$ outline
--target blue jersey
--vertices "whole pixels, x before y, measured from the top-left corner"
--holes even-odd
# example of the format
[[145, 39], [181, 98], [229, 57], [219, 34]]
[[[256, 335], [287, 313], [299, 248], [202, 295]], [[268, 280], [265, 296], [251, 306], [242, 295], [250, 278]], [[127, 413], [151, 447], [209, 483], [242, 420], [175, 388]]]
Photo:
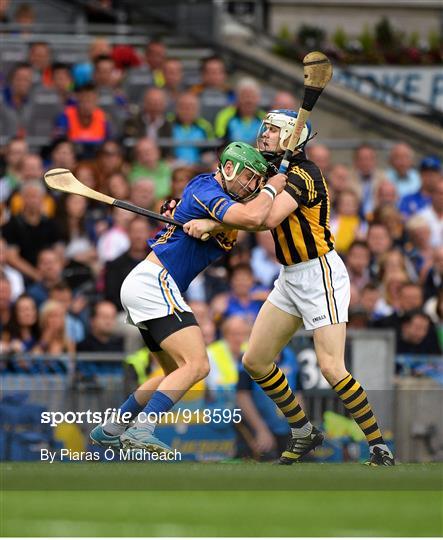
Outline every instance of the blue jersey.
[[[225, 253], [231, 250], [236, 241], [238, 231], [222, 232], [217, 234], [206, 242], [201, 241], [186, 234], [182, 229], [172, 225], [167, 225], [155, 237], [148, 242], [150, 246], [176, 283], [180, 291], [184, 292], [195, 277], [210, 264]], [[174, 219], [184, 224], [192, 219], [209, 218], [222, 222], [226, 211], [235, 203], [223, 190], [212, 174], [201, 174], [192, 179], [185, 189], [183, 195], [174, 212]]]

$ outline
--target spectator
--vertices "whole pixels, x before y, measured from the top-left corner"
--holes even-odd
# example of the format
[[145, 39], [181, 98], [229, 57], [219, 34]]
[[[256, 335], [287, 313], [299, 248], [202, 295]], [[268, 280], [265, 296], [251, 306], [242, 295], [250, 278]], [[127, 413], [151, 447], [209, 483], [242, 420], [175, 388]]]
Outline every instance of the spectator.
[[78, 346], [78, 352], [98, 352], [102, 353], [111, 352], [119, 352], [123, 351], [123, 339], [115, 336], [116, 322], [116, 316], [117, 312], [115, 306], [111, 302], [105, 301], [100, 301], [92, 307], [90, 321], [90, 330], [84, 340]]
[[241, 358], [242, 348], [247, 341], [251, 331], [251, 324], [240, 316], [231, 316], [224, 321], [221, 328], [222, 338], [208, 345], [207, 349], [210, 365], [210, 373], [207, 379], [207, 385], [209, 389], [216, 397], [217, 391], [221, 390], [224, 392], [229, 389], [233, 390], [238, 381], [238, 375]]
[[396, 206], [398, 199], [398, 195], [396, 186], [392, 183], [385, 179], [382, 179], [375, 188], [374, 203], [374, 208], [373, 213], [366, 217], [372, 218], [372, 216], [379, 210], [385, 206], [389, 205], [392, 206]]
[[45, 194], [45, 190], [41, 183], [31, 181], [24, 184], [20, 192], [23, 198], [23, 209], [21, 213], [12, 217], [4, 227], [3, 232], [4, 237], [10, 246], [7, 255], [7, 260], [9, 264], [21, 272], [28, 279], [37, 281], [42, 277], [36, 267], [37, 255], [43, 249], [52, 247], [61, 239], [54, 220], [45, 216], [42, 208]]
[[154, 39], [149, 42], [146, 46], [145, 51], [145, 61], [151, 72], [155, 86], [159, 87], [163, 87], [165, 83], [163, 70], [166, 59], [166, 49], [165, 45], [161, 41]]
[[[172, 123], [166, 118], [167, 100], [167, 96], [164, 90], [154, 87], [146, 89], [143, 100], [143, 108], [136, 116], [128, 119], [125, 124], [124, 129], [125, 138], [136, 138], [147, 137], [156, 141], [159, 138], [170, 138], [172, 135]], [[165, 151], [162, 155], [166, 155]]]
[[33, 298], [26, 294], [22, 294], [17, 300], [12, 308], [10, 321], [6, 327], [2, 336], [2, 341], [5, 345], [5, 352], [14, 353], [34, 352], [37, 348], [40, 334], [38, 322], [38, 314], [37, 307]]
[[414, 159], [414, 153], [411, 147], [406, 143], [401, 142], [394, 145], [391, 150], [389, 158], [390, 168], [386, 169], [386, 174], [389, 181], [395, 185], [400, 198], [416, 192], [420, 189], [420, 177], [417, 170], [413, 167]]
[[369, 282], [361, 289], [360, 300], [360, 304], [362, 308], [366, 314], [369, 325], [373, 323], [375, 317], [377, 305], [381, 299], [380, 289], [373, 283]]
[[195, 169], [191, 167], [187, 166], [180, 166], [173, 169], [172, 173], [171, 184], [171, 190], [170, 194], [171, 198], [182, 198], [183, 191], [187, 184], [195, 175]]
[[377, 186], [380, 182], [386, 178], [382, 170], [377, 168], [377, 155], [375, 149], [369, 144], [362, 144], [354, 151], [353, 165], [350, 176], [350, 181], [353, 187], [356, 191], [362, 203], [362, 211], [363, 215], [367, 215], [373, 211], [374, 207], [374, 193]]
[[29, 286], [26, 293], [33, 298], [38, 308], [48, 299], [50, 289], [61, 280], [63, 266], [59, 257], [55, 250], [49, 249], [44, 249], [39, 252], [37, 260], [37, 270], [41, 278], [36, 282]]
[[105, 284], [104, 295], [105, 299], [113, 303], [119, 312], [123, 310], [120, 300], [120, 289], [124, 279], [135, 266], [146, 257], [148, 252], [147, 239], [151, 236], [153, 232], [145, 218], [137, 217], [129, 223], [128, 232], [128, 236], [130, 244], [128, 250], [118, 257], [106, 263], [105, 270]]
[[[41, 157], [36, 154], [27, 154], [20, 163], [20, 185], [23, 186], [29, 182], [41, 182], [43, 175], [43, 163]], [[11, 195], [8, 205], [12, 215], [19, 215], [23, 210], [24, 201], [21, 188]], [[46, 216], [53, 218], [55, 211], [55, 202], [53, 197], [45, 189], [42, 209]]]
[[145, 178], [141, 178], [131, 186], [130, 197], [130, 201], [138, 206], [140, 206], [143, 208], [153, 210], [155, 205], [155, 185], [153, 181]]
[[439, 344], [435, 328], [428, 316], [418, 308], [406, 314], [402, 320], [400, 330], [397, 337], [397, 354], [428, 355], [441, 355], [442, 350]]
[[[350, 173], [349, 168], [345, 165], [341, 164], [337, 164], [329, 168], [328, 185], [328, 189], [330, 194], [332, 206], [336, 208], [337, 201], [339, 196], [342, 192], [350, 189]], [[320, 158], [321, 156], [321, 150], [320, 152]]]
[[166, 109], [167, 113], [173, 113], [175, 109], [175, 103], [179, 95], [185, 91], [185, 88], [183, 72], [183, 63], [178, 59], [174, 58], [170, 58], [165, 61], [163, 69], [164, 81], [164, 86], [163, 88], [167, 96], [167, 105]]
[[110, 195], [114, 198], [121, 200], [127, 200], [129, 197], [130, 190], [128, 181], [126, 177], [123, 173], [115, 172], [111, 173], [108, 179], [108, 191]]
[[402, 216], [395, 205], [386, 204], [375, 209], [373, 220], [378, 223], [384, 224], [387, 228], [394, 245], [401, 247], [406, 243], [406, 236], [405, 225]]
[[435, 325], [435, 327], [441, 351], [443, 348], [443, 287], [439, 289], [439, 290], [436, 296], [429, 299], [426, 303], [424, 309], [425, 313], [429, 316], [431, 320]]
[[404, 247], [404, 251], [407, 257], [414, 269], [415, 275], [422, 280], [432, 264], [432, 248], [430, 244], [431, 236], [431, 231], [428, 223], [426, 219], [419, 215], [414, 215], [406, 224], [407, 241]]
[[10, 319], [11, 313], [12, 303], [12, 291], [11, 284], [4, 273], [0, 271], [0, 328], [3, 329], [8, 323]]
[[235, 94], [228, 84], [227, 78], [226, 67], [223, 59], [217, 56], [210, 56], [202, 61], [200, 71], [201, 82], [192, 87], [191, 91], [199, 97], [202, 107], [202, 116], [211, 123], [213, 123], [218, 112], [225, 107], [232, 105], [235, 101]]
[[359, 200], [355, 192], [349, 188], [340, 192], [336, 202], [336, 211], [331, 220], [331, 229], [335, 238], [335, 247], [339, 254], [345, 254], [354, 240], [362, 234], [362, 223], [359, 216]]
[[33, 70], [33, 80], [34, 84], [39, 84], [46, 87], [51, 87], [53, 82], [52, 73], [52, 69], [51, 65], [52, 61], [52, 53], [49, 44], [45, 42], [35, 42], [30, 44], [29, 51], [28, 60]]
[[3, 88], [3, 100], [2, 105], [9, 111], [11, 118], [11, 125], [8, 129], [12, 137], [25, 135], [25, 120], [29, 110], [32, 85], [32, 71], [31, 66], [27, 63], [18, 63], [12, 70], [9, 76], [9, 84]]
[[28, 145], [25, 139], [13, 137], [4, 148], [4, 152], [3, 154], [6, 168], [4, 176], [0, 180], [0, 203], [8, 199], [12, 192], [20, 186], [21, 178], [21, 165], [25, 156], [28, 152]]
[[90, 45], [88, 54], [89, 58], [89, 62], [76, 64], [73, 68], [72, 72], [73, 74], [75, 85], [78, 87], [92, 83], [93, 73], [93, 65], [96, 58], [102, 55], [108, 56], [112, 54], [112, 48], [107, 38], [101, 37], [93, 40]]
[[10, 18], [8, 12], [10, 5], [10, 0], [1, 0], [0, 3], [0, 23], [5, 24], [10, 22]]
[[267, 292], [261, 287], [254, 286], [254, 276], [251, 267], [247, 264], [239, 264], [232, 269], [229, 280], [230, 292], [217, 295], [212, 301], [211, 306], [216, 321], [228, 318], [234, 315], [238, 315], [244, 318], [252, 324], [257, 316], [260, 309], [267, 296]]
[[112, 56], [100, 55], [94, 59], [94, 68], [93, 79], [97, 90], [99, 106], [105, 111], [112, 126], [113, 131], [120, 133], [122, 127], [127, 117], [127, 109], [128, 101], [123, 91], [119, 86], [120, 81], [122, 76], [122, 72], [116, 68]]
[[14, 301], [24, 292], [24, 282], [22, 274], [15, 269], [7, 263], [7, 251], [8, 247], [6, 242], [4, 238], [0, 237], [0, 273], [8, 280], [10, 284], [11, 294], [11, 300]]
[[213, 137], [212, 128], [209, 122], [199, 116], [200, 108], [198, 97], [190, 92], [185, 92], [178, 97], [176, 105], [176, 113], [172, 128], [172, 137], [176, 145], [172, 152], [174, 157], [181, 162], [192, 165], [200, 163], [205, 150], [196, 146], [196, 143], [207, 141]]
[[51, 150], [51, 163], [50, 168], [63, 168], [71, 170], [74, 170], [76, 166], [76, 158], [73, 143], [65, 139], [59, 139], [53, 143]]
[[368, 246], [365, 241], [357, 240], [350, 245], [346, 255], [346, 264], [351, 284], [355, 285], [360, 290], [369, 283], [370, 277], [369, 270], [369, 266], [371, 254]]
[[[398, 286], [398, 290], [395, 299], [393, 299], [396, 304], [395, 308], [390, 315], [381, 318], [373, 324], [374, 326], [380, 328], [391, 328], [399, 330], [401, 321], [405, 314], [413, 310], [422, 309], [424, 299], [422, 287], [418, 284], [406, 280]], [[390, 275], [398, 275], [391, 272]]]
[[63, 305], [66, 311], [65, 323], [66, 325], [65, 331], [68, 338], [71, 342], [78, 343], [84, 340], [85, 336], [85, 327], [79, 315], [85, 308], [87, 303], [85, 296], [79, 294], [73, 299], [73, 293], [68, 284], [64, 281], [60, 281], [51, 288], [49, 292], [49, 299], [56, 301]]
[[105, 142], [99, 149], [94, 163], [95, 167], [95, 176], [97, 183], [97, 190], [107, 193], [109, 190], [108, 182], [111, 175], [117, 172], [124, 173], [127, 167], [124, 161], [123, 152], [121, 146], [116, 142], [111, 140]]
[[135, 149], [135, 161], [129, 173], [128, 177], [131, 182], [134, 182], [141, 178], [149, 178], [153, 180], [155, 184], [155, 197], [158, 199], [163, 199], [170, 193], [171, 185], [171, 169], [169, 165], [165, 160], [161, 159], [161, 155], [160, 150], [156, 143], [153, 139], [146, 138], [138, 139]]
[[294, 110], [298, 110], [299, 104], [295, 98], [292, 93], [285, 91], [278, 91], [274, 96], [273, 101], [271, 105], [271, 110], [280, 109]]
[[308, 146], [307, 149], [308, 158], [312, 161], [319, 167], [327, 181], [329, 182], [330, 178], [329, 178], [332, 166], [331, 152], [328, 147], [322, 144], [314, 144]]
[[63, 304], [55, 300], [47, 300], [42, 306], [40, 310], [40, 326], [41, 332], [39, 348], [43, 353], [51, 355], [59, 355], [65, 353], [73, 354], [75, 351], [75, 345], [68, 337], [66, 331], [66, 310]]
[[399, 207], [400, 210], [405, 217], [410, 217], [417, 212], [431, 206], [431, 194], [438, 182], [442, 172], [440, 159], [435, 156], [428, 156], [421, 161], [419, 169], [420, 174], [421, 186], [417, 192], [406, 196], [401, 199]]
[[52, 87], [58, 95], [61, 103], [66, 106], [73, 105], [76, 103], [73, 95], [73, 85], [74, 87], [73, 79], [70, 68], [67, 64], [61, 63], [55, 63], [52, 67]]
[[424, 283], [424, 295], [425, 301], [434, 296], [437, 296], [439, 291], [443, 290], [443, 246], [440, 246], [433, 249], [433, 265], [429, 270], [425, 278]]
[[128, 250], [130, 243], [129, 244], [128, 231], [129, 223], [134, 219], [134, 215], [126, 210], [114, 207], [112, 211], [112, 219], [113, 223], [110, 229], [109, 229], [100, 236], [97, 245], [97, 252], [100, 262], [105, 263], [114, 260]]
[[430, 242], [432, 247], [438, 247], [443, 245], [443, 179], [442, 175], [434, 187], [434, 188], [431, 194], [431, 206], [423, 209], [417, 214], [423, 217], [428, 221], [431, 231], [431, 238]]
[[32, 26], [35, 22], [36, 17], [35, 12], [31, 5], [27, 4], [20, 4], [15, 11], [14, 18], [13, 22], [22, 27], [21, 31], [23, 35], [30, 33]]
[[56, 120], [55, 137], [66, 137], [74, 143], [83, 145], [82, 155], [86, 156], [90, 156], [98, 146], [104, 143], [111, 135], [110, 125], [106, 118], [105, 112], [97, 106], [97, 93], [95, 87], [91, 84], [80, 87], [76, 92], [77, 104], [65, 107], [64, 111]]
[[260, 88], [255, 79], [246, 78], [239, 81], [236, 88], [236, 103], [221, 110], [217, 115], [215, 119], [215, 133], [217, 137], [222, 138], [227, 142], [231, 141], [240, 140], [255, 145], [257, 133], [259, 129], [265, 113], [259, 109], [259, 105], [261, 97]]
[[366, 240], [371, 253], [370, 272], [370, 279], [377, 279], [379, 273], [380, 257], [392, 247], [392, 240], [389, 234], [388, 228], [384, 224], [378, 223], [371, 223], [369, 226]]
[[86, 219], [87, 203], [87, 199], [79, 195], [69, 194], [64, 194], [57, 206], [57, 211], [56, 220], [61, 239], [65, 245], [65, 258], [70, 259], [74, 258], [80, 262], [89, 265], [93, 264], [96, 257], [96, 253], [87, 229]]
[[392, 248], [380, 256], [379, 280], [383, 282], [386, 275], [396, 271], [400, 271], [407, 275], [409, 279], [416, 279], [416, 276], [410, 262], [399, 248]]
[[281, 266], [276, 257], [275, 252], [274, 242], [270, 231], [263, 231], [255, 234], [257, 245], [253, 249], [251, 255], [251, 267], [253, 271], [255, 280], [267, 288], [271, 289], [275, 280], [278, 276]]
[[397, 312], [402, 311], [400, 295], [402, 287], [408, 282], [408, 274], [403, 270], [398, 269], [384, 273], [382, 284], [382, 291], [383, 295], [379, 302], [377, 303], [375, 316], [376, 320], [385, 321], [379, 326], [392, 327], [393, 321], [387, 318], [389, 317]]

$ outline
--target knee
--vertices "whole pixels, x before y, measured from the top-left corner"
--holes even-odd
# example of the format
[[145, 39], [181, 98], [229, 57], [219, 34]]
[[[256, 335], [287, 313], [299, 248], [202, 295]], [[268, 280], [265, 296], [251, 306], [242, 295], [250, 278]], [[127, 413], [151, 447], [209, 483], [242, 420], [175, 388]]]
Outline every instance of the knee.
[[195, 383], [206, 378], [209, 374], [210, 370], [209, 362], [207, 358], [203, 358], [198, 361], [196, 361], [193, 365], [193, 375], [194, 381]]
[[335, 362], [333, 356], [325, 358], [324, 357], [321, 361], [319, 360], [320, 369], [322, 374], [331, 386], [333, 386], [336, 384], [346, 376], [347, 372], [343, 365], [339, 365]]
[[258, 360], [256, 356], [248, 354], [248, 351], [242, 356], [242, 363], [246, 371], [252, 376], [259, 376], [263, 375], [263, 372], [269, 371], [268, 366], [259, 360]]

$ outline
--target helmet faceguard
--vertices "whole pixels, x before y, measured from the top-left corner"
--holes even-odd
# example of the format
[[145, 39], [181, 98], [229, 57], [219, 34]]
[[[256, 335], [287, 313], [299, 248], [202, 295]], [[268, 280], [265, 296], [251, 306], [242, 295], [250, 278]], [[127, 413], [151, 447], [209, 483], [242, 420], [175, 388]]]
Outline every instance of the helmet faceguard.
[[[295, 127], [297, 116], [295, 111], [285, 109], [271, 110], [263, 120], [257, 135], [257, 146], [265, 157], [272, 157], [276, 154], [282, 153], [286, 150], [289, 139]], [[311, 123], [307, 122], [302, 131], [296, 145], [296, 149], [303, 150], [305, 145], [311, 137]], [[280, 129], [279, 137], [274, 144], [270, 143], [265, 134], [270, 128], [270, 125]]]
[[[240, 142], [233, 142], [228, 145], [221, 154], [219, 169], [221, 176], [223, 188], [234, 200], [244, 202], [251, 200], [257, 196], [265, 181], [264, 179], [268, 168], [268, 163], [264, 157], [254, 148], [248, 144]], [[226, 164], [229, 160], [233, 166], [233, 170], [229, 175], [226, 169]], [[232, 187], [237, 185], [241, 188], [233, 192]]]

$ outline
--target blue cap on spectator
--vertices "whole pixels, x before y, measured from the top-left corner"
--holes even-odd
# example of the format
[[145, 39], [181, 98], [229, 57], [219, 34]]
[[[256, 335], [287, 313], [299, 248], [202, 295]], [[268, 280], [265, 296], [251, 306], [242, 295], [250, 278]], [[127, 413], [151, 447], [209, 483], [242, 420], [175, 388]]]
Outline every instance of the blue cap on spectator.
[[439, 158], [435, 156], [425, 156], [427, 157], [423, 158], [420, 164], [419, 168], [421, 171], [426, 170], [431, 170], [440, 172], [441, 168], [441, 162]]

